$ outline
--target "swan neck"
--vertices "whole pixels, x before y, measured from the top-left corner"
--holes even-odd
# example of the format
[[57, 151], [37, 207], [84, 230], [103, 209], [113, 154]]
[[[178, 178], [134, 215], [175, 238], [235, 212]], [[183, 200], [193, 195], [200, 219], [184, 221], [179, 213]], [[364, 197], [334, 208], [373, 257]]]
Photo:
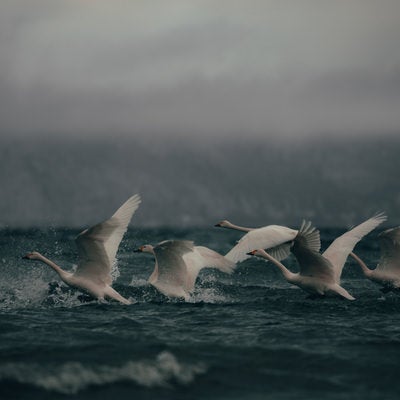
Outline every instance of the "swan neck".
[[158, 279], [158, 263], [156, 258], [155, 262], [155, 266], [154, 269], [152, 273], [148, 279], [148, 282], [152, 284], [154, 284]]
[[245, 232], [249, 232], [253, 230], [253, 228], [249, 228], [236, 225], [229, 222], [226, 226], [226, 228], [236, 230]]
[[62, 268], [52, 261], [42, 255], [40, 255], [39, 260], [51, 267], [52, 269], [56, 271], [61, 278], [61, 279], [65, 280], [66, 276], [67, 278], [68, 273], [63, 270]]
[[372, 274], [372, 270], [370, 270], [367, 266], [355, 253], [351, 252], [350, 255], [353, 259], [357, 262], [364, 274], [364, 275], [369, 276]]
[[295, 274], [290, 271], [281, 263], [277, 261], [276, 260], [275, 264], [280, 270], [285, 279], [289, 282], [292, 283], [295, 281], [296, 274]]
[[284, 265], [269, 254], [267, 252], [263, 251], [263, 256], [274, 264], [279, 268], [282, 273], [282, 274], [287, 281], [291, 283], [293, 283], [296, 279], [297, 274], [293, 273], [287, 269]]

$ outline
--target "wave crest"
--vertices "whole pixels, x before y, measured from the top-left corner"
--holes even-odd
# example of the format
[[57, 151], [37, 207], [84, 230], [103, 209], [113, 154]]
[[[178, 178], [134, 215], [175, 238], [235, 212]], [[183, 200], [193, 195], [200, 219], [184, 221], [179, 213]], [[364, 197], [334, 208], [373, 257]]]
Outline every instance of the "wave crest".
[[45, 368], [37, 364], [8, 363], [0, 366], [0, 381], [15, 381], [19, 383], [32, 385], [50, 391], [58, 392], [64, 394], [75, 394], [89, 386], [100, 386], [125, 381], [131, 382], [146, 387], [167, 387], [174, 383], [185, 385], [190, 384], [197, 375], [205, 373], [207, 368], [201, 363], [189, 364], [179, 362], [173, 354], [165, 351], [157, 355], [156, 360], [130, 361], [120, 366], [87, 366], [78, 362], [68, 362], [53, 368], [49, 366]]

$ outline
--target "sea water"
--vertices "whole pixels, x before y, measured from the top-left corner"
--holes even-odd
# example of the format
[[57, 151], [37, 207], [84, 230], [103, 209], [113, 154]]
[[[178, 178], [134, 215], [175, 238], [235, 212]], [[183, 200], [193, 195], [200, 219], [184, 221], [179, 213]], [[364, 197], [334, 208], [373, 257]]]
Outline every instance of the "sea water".
[[[146, 282], [154, 267], [152, 255], [132, 253], [140, 245], [170, 239], [189, 239], [223, 253], [227, 252], [242, 235], [238, 232], [216, 229], [129, 229], [119, 248], [117, 265], [113, 272], [115, 289], [134, 303], [128, 306], [113, 302], [98, 303], [63, 285], [54, 271], [42, 263], [21, 259], [26, 252], [36, 250], [71, 271], [77, 262], [74, 238], [80, 231], [55, 227], [47, 229], [14, 230], [6, 229], [0, 230], [0, 395], [2, 399], [208, 399], [398, 399], [400, 395], [400, 296], [393, 293], [382, 295], [377, 285], [365, 279], [356, 264], [349, 259], [343, 272], [342, 284], [357, 300], [353, 302], [338, 298], [310, 300], [305, 292], [287, 283], [276, 268], [263, 260], [252, 258], [240, 264], [231, 276], [212, 270], [203, 270], [198, 278], [195, 291], [189, 302], [165, 297]], [[357, 245], [356, 252], [373, 268], [380, 257], [376, 231]], [[321, 229], [322, 247], [326, 248], [333, 239], [346, 229]], [[297, 270], [296, 260], [292, 256], [284, 262], [293, 271]]]

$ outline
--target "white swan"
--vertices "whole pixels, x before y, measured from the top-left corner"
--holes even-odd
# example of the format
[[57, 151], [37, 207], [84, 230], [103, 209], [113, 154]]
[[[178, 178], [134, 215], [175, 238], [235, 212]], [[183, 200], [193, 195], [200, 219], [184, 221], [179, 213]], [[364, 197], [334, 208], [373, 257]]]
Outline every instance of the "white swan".
[[381, 252], [381, 257], [377, 266], [374, 270], [370, 270], [362, 260], [353, 252], [349, 254], [358, 262], [365, 276], [371, 280], [383, 286], [384, 287], [380, 290], [385, 293], [400, 288], [400, 226], [383, 231], [378, 235]]
[[190, 294], [194, 289], [196, 279], [201, 269], [207, 267], [216, 268], [226, 273], [230, 273], [234, 270], [235, 264], [216, 252], [206, 247], [200, 246], [194, 246], [193, 241], [179, 240], [166, 240], [154, 246], [150, 245], [144, 245], [133, 251], [153, 254], [156, 260], [154, 271], [147, 281], [166, 296], [173, 297], [184, 298], [186, 301], [190, 298]]
[[250, 257], [248, 253], [255, 249], [268, 249], [270, 254], [276, 259], [280, 261], [287, 257], [290, 253], [290, 246], [289, 242], [293, 241], [299, 231], [283, 226], [273, 225], [257, 228], [248, 228], [235, 225], [226, 220], [224, 220], [217, 223], [215, 226], [247, 232], [230, 251], [224, 256], [229, 260], [235, 263], [241, 262]]
[[311, 223], [303, 223], [295, 239], [291, 250], [299, 263], [300, 269], [300, 273], [292, 273], [282, 264], [266, 252], [262, 250], [254, 250], [251, 254], [263, 257], [271, 261], [279, 267], [287, 281], [298, 286], [312, 295], [323, 296], [327, 294], [335, 293], [349, 300], [354, 300], [354, 297], [349, 294], [344, 288], [340, 286], [340, 279], [344, 264], [348, 256], [358, 242], [367, 234], [387, 219], [384, 214], [378, 214], [364, 222], [335, 239], [323, 254], [319, 254], [320, 243], [319, 232], [315, 228], [311, 227]]
[[88, 293], [97, 299], [111, 298], [125, 304], [131, 304], [131, 302], [122, 296], [111, 287], [112, 282], [111, 271], [119, 245], [133, 215], [137, 209], [141, 201], [139, 195], [134, 195], [125, 202], [114, 214], [111, 218], [90, 228], [85, 230], [79, 234], [75, 240], [78, 250], [78, 265], [75, 272], [72, 273], [64, 271], [61, 267], [37, 252], [32, 252], [25, 255], [24, 258], [32, 260], [38, 260], [48, 265], [56, 271], [62, 280], [68, 285]]

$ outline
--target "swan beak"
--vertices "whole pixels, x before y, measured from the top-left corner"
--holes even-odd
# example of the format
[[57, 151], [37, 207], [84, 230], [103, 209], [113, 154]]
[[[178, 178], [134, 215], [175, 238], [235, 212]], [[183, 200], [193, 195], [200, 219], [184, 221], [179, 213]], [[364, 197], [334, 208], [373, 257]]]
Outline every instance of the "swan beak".
[[247, 255], [249, 255], [254, 256], [256, 252], [256, 250], [254, 250], [247, 253]]
[[26, 255], [21, 258], [23, 259], [28, 259], [30, 258]]
[[222, 226], [218, 223], [213, 226], [215, 227], [220, 227]]
[[140, 247], [138, 248], [133, 250], [134, 253], [138, 253], [142, 252], [142, 248]]

